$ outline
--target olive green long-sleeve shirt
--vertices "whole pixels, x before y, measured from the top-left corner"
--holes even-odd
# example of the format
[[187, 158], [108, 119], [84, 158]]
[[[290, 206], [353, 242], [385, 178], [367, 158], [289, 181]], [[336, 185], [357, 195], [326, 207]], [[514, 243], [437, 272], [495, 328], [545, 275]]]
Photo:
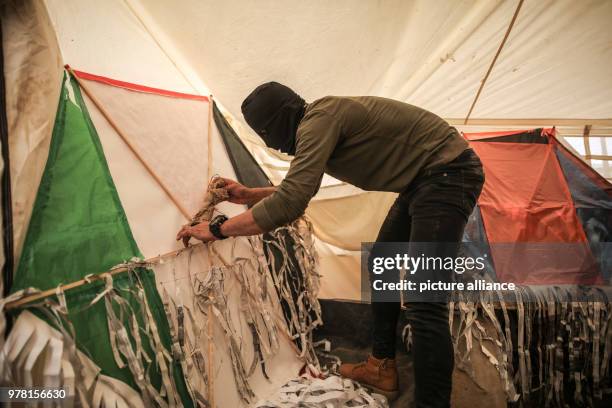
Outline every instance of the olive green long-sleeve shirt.
[[308, 105], [298, 128], [296, 139], [296, 153], [285, 178], [274, 193], [257, 203], [252, 209], [255, 222], [265, 231], [271, 230], [294, 220], [303, 214], [310, 200], [318, 191], [324, 172], [338, 179], [369, 191], [403, 192], [421, 170], [450, 162], [468, 147], [467, 143], [455, 128], [436, 115], [421, 108], [390, 99], [375, 97], [339, 97], [327, 96]]

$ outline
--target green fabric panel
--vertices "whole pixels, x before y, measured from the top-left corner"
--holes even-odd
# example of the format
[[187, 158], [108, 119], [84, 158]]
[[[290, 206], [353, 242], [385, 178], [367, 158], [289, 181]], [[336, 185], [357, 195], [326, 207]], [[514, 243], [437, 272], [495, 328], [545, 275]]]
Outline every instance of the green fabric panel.
[[[102, 272], [133, 257], [142, 257], [131, 231], [108, 168], [99, 138], [90, 118], [76, 82], [65, 76], [60, 98], [48, 159], [38, 191], [13, 286], [12, 291], [33, 287], [43, 290], [78, 280], [89, 274]], [[115, 362], [110, 344], [106, 314], [103, 299], [91, 308], [87, 306], [103, 287], [103, 283], [98, 282], [67, 291], [66, 297], [79, 348], [92, 358], [105, 374], [121, 380], [136, 388], [128, 368], [119, 369]], [[171, 342], [168, 324], [152, 270], [140, 270], [141, 279], [164, 346], [170, 351]], [[126, 292], [132, 285], [132, 277], [125, 273], [114, 276], [114, 285], [129, 302], [138, 316], [141, 308], [132, 295]], [[180, 366], [173, 363], [173, 371], [178, 390], [185, 406], [192, 406]], [[158, 388], [161, 381], [158, 369], [154, 361], [150, 368], [152, 383]], [[147, 338], [143, 337], [143, 345], [149, 356], [154, 356], [149, 347]]]
[[[48, 159], [39, 188], [15, 278], [14, 290], [30, 286], [43, 290], [77, 280], [88, 274], [102, 272], [123, 261], [141, 255], [133, 238], [107, 166], [99, 140], [88, 120], [84, 105], [78, 106], [71, 101], [64, 85], [54, 128]], [[74, 85], [75, 95], [78, 88]]]

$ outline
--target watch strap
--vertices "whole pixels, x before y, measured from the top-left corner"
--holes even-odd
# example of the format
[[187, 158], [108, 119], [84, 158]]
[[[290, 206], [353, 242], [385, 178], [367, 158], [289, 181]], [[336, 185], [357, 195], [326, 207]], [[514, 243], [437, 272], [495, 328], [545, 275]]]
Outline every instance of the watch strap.
[[215, 217], [214, 217], [209, 224], [209, 229], [212, 235], [216, 237], [217, 239], [222, 240], [228, 238], [228, 237], [222, 234], [221, 231], [221, 225], [228, 220], [228, 217], [224, 215], [219, 215]]

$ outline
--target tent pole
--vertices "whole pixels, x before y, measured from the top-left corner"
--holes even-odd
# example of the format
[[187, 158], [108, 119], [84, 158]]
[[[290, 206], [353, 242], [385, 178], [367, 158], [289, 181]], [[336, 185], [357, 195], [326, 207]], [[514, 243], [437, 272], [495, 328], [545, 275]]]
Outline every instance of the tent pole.
[[[214, 348], [213, 335], [214, 335], [212, 318], [213, 314], [212, 302], [209, 302], [208, 308], [207, 331], [207, 340], [208, 338], [207, 351], [208, 356], [207, 361], [208, 382], [207, 385], [207, 398], [211, 408], [215, 408], [214, 391], [214, 361], [213, 363]], [[206, 243], [208, 265], [209, 271], [213, 268], [212, 257], [211, 243]]]
[[501, 52], [504, 46], [516, 20], [524, 0], [520, 0], [518, 4], [512, 19], [501, 43], [481, 83], [476, 95], [465, 119], [464, 125], [468, 123], [469, 118], [478, 100], [486, 82]]
[[212, 152], [213, 146], [212, 134], [213, 112], [213, 94], [209, 95], [208, 118], [208, 133], [207, 137], [208, 149], [208, 156], [207, 160], [208, 160], [207, 166], [208, 171], [207, 178], [209, 181], [213, 175], [214, 168], [213, 163], [213, 156]]
[[[62, 285], [61, 286], [62, 290], [66, 291], [72, 289], [103, 279], [102, 275], [110, 274], [111, 276], [128, 271], [129, 267], [125, 266], [126, 267], [119, 267], [101, 273], [95, 274], [85, 279], [81, 279], [77, 281]], [[4, 310], [11, 310], [56, 294], [57, 288], [53, 288], [7, 303]], [[176, 256], [187, 249], [185, 248], [181, 248], [167, 253], [143, 260], [142, 264], [154, 264], [165, 258]], [[189, 247], [189, 249], [202, 245], [202, 242]]]
[[591, 130], [591, 125], [585, 125], [583, 132], [583, 139], [585, 151], [584, 159], [588, 161], [589, 165], [592, 166], [591, 154], [589, 138]]
[[127, 136], [112, 118], [96, 97], [93, 94], [88, 87], [73, 71], [68, 65], [66, 68], [73, 78], [75, 78], [78, 84], [85, 93], [120, 137], [157, 183], [176, 206], [182, 214], [187, 220], [192, 219], [188, 211], [170, 191], [157, 174], [138, 152], [134, 146], [129, 140]]
[[[607, 129], [612, 128], [612, 118], [598, 118], [600, 119], [588, 118], [573, 119], [565, 118], [487, 118], [470, 118], [468, 126], [497, 126], [501, 127], [518, 126], [541, 127], [551, 126], [562, 127], [573, 127], [582, 128], [586, 125], [591, 125], [595, 128], [602, 128]], [[463, 126], [465, 119], [457, 118], [444, 118], [450, 125], [459, 125]], [[609, 137], [609, 134], [599, 135], [598, 133], [597, 137]]]

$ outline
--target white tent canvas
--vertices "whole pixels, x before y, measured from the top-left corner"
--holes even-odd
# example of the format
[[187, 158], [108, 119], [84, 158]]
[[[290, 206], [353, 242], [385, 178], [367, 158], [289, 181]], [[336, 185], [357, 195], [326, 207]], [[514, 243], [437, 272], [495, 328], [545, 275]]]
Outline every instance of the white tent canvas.
[[[109, 168], [134, 237], [145, 259], [182, 248], [174, 238], [179, 227], [188, 221], [185, 214], [196, 212], [210, 176], [236, 177], [217, 128], [212, 125], [207, 98], [212, 94], [223, 114], [272, 182], [278, 184], [288, 169], [290, 157], [268, 149], [244, 122], [239, 108], [244, 97], [258, 84], [273, 80], [289, 85], [309, 101], [328, 95], [375, 95], [393, 98], [431, 110], [464, 132], [518, 129], [554, 125], [565, 142], [606, 178], [612, 178], [612, 76], [608, 75], [612, 60], [612, 2], [603, 0], [577, 2], [568, 0], [525, 2], [468, 121], [464, 121], [517, 8], [518, 1], [484, 0], [440, 1], [291, 1], [225, 2], [184, 0], [173, 2], [154, 0], [34, 0], [25, 2], [9, 1], [2, 4], [5, 81], [10, 84], [6, 96], [13, 203], [15, 257], [19, 257], [48, 153], [65, 63], [74, 69], [125, 82], [202, 97], [198, 99], [169, 98], [81, 78], [98, 103], [86, 95], [85, 102], [100, 139]], [[321, 281], [318, 297], [322, 299], [361, 300], [360, 243], [374, 240], [395, 194], [362, 191], [325, 175], [322, 187], [305, 212], [313, 224]], [[221, 262], [202, 250], [198, 250], [189, 270], [184, 256], [153, 267], [158, 290], [164, 300], [178, 304], [190, 302], [188, 271], [208, 270], [211, 262]], [[269, 360], [269, 381], [257, 369], [249, 381], [257, 397], [262, 399], [295, 374], [303, 364], [289, 339], [281, 337], [280, 348]], [[215, 329], [214, 391], [218, 406], [238, 406], [245, 403], [234, 385], [230, 356], [222, 330]], [[214, 244], [221, 258], [231, 261], [255, 257], [249, 239], [240, 239]], [[241, 316], [242, 294], [237, 276], [228, 275], [230, 315]], [[120, 136], [117, 128], [129, 137], [134, 148], [154, 170], [167, 192]], [[231, 216], [243, 211], [244, 207], [222, 203], [218, 209]], [[248, 324], [236, 317], [239, 338], [250, 338]], [[244, 342], [243, 359], [250, 362], [255, 352], [250, 340]], [[278, 297], [271, 301], [275, 314], [282, 315]], [[258, 265], [250, 261], [245, 266], [252, 274]], [[197, 327], [187, 328], [195, 339]]]

